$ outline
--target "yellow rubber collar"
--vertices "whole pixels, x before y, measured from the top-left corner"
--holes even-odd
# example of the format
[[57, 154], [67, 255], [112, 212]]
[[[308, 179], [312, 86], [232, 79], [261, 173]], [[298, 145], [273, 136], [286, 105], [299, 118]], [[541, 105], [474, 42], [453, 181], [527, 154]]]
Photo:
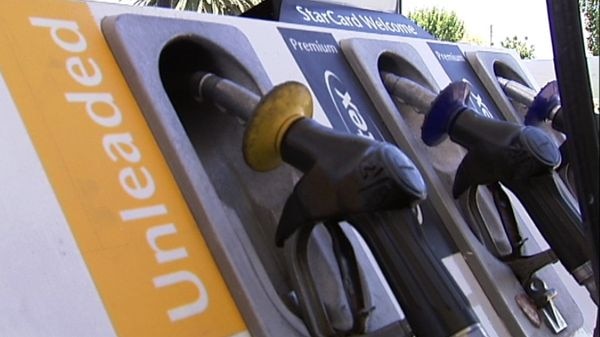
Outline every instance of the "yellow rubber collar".
[[312, 118], [313, 110], [312, 96], [309, 90], [301, 83], [290, 81], [276, 86], [261, 99], [254, 111], [252, 117], [246, 127], [243, 142], [243, 151], [245, 162], [253, 169], [261, 172], [272, 170], [282, 163], [280, 152], [283, 139], [288, 128], [297, 120], [303, 118]]

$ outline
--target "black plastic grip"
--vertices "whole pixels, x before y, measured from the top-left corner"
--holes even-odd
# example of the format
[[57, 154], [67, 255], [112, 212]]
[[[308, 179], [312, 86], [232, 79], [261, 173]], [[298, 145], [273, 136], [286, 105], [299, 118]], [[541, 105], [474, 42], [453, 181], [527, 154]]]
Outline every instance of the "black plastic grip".
[[300, 119], [292, 125], [286, 133], [283, 141], [281, 153], [283, 160], [302, 171], [304, 175], [296, 185], [284, 207], [276, 235], [276, 244], [281, 245], [285, 239], [301, 226], [327, 220], [340, 221], [350, 214], [408, 207], [426, 197], [426, 186], [419, 172], [410, 159], [396, 147], [390, 144], [329, 129], [310, 119]]
[[554, 168], [560, 164], [561, 158], [559, 150], [550, 138], [540, 129], [484, 117], [469, 109], [465, 109], [458, 113], [448, 131], [450, 139], [468, 149], [468, 153], [463, 160], [457, 170], [453, 191], [455, 197], [461, 194], [470, 186], [475, 186], [499, 181], [504, 182], [525, 180], [538, 175], [553, 172]]
[[524, 206], [535, 224], [566, 269], [571, 272], [590, 260], [591, 254], [579, 214], [569, 202], [565, 201], [555, 182], [556, 176], [551, 174], [545, 174], [522, 181], [516, 182], [509, 181], [504, 184], [514, 193]]
[[352, 216], [348, 220], [357, 230], [365, 240], [373, 253], [390, 287], [400, 304], [416, 336], [446, 337], [455, 335], [459, 331], [470, 331], [464, 336], [485, 336], [467, 300], [454, 280], [439, 260], [433, 254], [414, 215], [410, 209], [401, 210], [379, 212]]
[[560, 164], [560, 152], [548, 135], [538, 128], [492, 119], [479, 115], [471, 110], [465, 109], [457, 115], [449, 130], [450, 139], [470, 150], [457, 170], [453, 193], [457, 197], [469, 187], [499, 181], [512, 191], [519, 199], [544, 237], [568, 270], [572, 271], [590, 259], [580, 216], [576, 209], [567, 201], [558, 188], [554, 168]]
[[[552, 126], [554, 129], [567, 135], [567, 137], [577, 137], [577, 134], [573, 135], [568, 135], [565, 119], [566, 117], [564, 114], [562, 107], [557, 110], [557, 111], [552, 121]], [[599, 129], [600, 116], [599, 113], [593, 113], [592, 116], [593, 124], [592, 128], [598, 133]]]
[[277, 244], [281, 245], [286, 238], [301, 227], [314, 224], [319, 221], [348, 221], [360, 232], [374, 255], [416, 335], [448, 337], [460, 332], [467, 336], [485, 336], [468, 302], [445, 268], [432, 252], [412, 211], [417, 203], [425, 198], [426, 186], [414, 164], [394, 145], [335, 131], [320, 125], [313, 120], [301, 119], [293, 124], [284, 136], [281, 153], [284, 161], [301, 170], [304, 174], [285, 204], [277, 232]]
[[558, 109], [552, 121], [552, 125], [553, 129], [554, 129], [565, 134], [566, 134], [566, 130], [563, 112], [562, 107]]

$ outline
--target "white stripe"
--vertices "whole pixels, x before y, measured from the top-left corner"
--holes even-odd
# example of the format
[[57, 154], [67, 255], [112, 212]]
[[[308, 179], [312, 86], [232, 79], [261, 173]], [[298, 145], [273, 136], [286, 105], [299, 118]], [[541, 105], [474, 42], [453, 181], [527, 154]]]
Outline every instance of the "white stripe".
[[110, 337], [116, 335], [62, 211], [3, 78], [0, 72], [0, 287], [0, 336], [51, 336], [64, 337], [93, 336]]
[[242, 332], [241, 332], [231, 336], [232, 337], [251, 337], [250, 333], [248, 331], [244, 331]]
[[167, 214], [167, 210], [165, 204], [160, 204], [158, 205], [150, 206], [133, 209], [121, 211], [120, 216], [123, 221], [131, 221], [144, 219], [161, 215]]

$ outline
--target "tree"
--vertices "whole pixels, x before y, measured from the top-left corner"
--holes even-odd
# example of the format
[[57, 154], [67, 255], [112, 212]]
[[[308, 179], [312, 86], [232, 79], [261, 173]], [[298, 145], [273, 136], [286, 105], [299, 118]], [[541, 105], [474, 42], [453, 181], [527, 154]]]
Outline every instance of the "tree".
[[589, 35], [587, 36], [588, 48], [592, 54], [592, 55], [597, 56], [599, 55], [599, 8], [599, 0], [581, 0], [580, 3], [581, 9], [584, 16], [585, 28]]
[[528, 38], [525, 36], [523, 40], [519, 39], [516, 35], [511, 38], [507, 37], [500, 43], [502, 47], [516, 50], [519, 55], [522, 59], [532, 59], [534, 56], [535, 46], [527, 43]]
[[187, 10], [210, 13], [217, 14], [237, 15], [247, 10], [253, 6], [261, 2], [261, 0], [135, 0], [132, 4], [137, 5], [149, 6], [168, 7], [183, 10]]
[[464, 22], [458, 17], [454, 11], [448, 11], [435, 7], [427, 9], [422, 9], [409, 13], [408, 17], [424, 29], [437, 38], [444, 41], [455, 42], [460, 41], [463, 37], [465, 33]]

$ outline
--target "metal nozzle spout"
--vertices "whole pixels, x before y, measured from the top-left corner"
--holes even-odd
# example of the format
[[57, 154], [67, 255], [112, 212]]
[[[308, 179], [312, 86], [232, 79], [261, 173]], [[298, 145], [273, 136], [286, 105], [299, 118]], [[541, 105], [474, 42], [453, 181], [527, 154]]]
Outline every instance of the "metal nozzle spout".
[[245, 124], [243, 147], [244, 158], [250, 167], [258, 171], [268, 171], [281, 164], [281, 146], [287, 130], [299, 119], [312, 117], [312, 97], [308, 89], [303, 84], [291, 81], [283, 83], [275, 87], [262, 97], [236, 83], [213, 74], [202, 72], [196, 72], [190, 77], [192, 94], [198, 102], [210, 102], [221, 109], [241, 119]]
[[422, 114], [426, 114], [428, 113], [432, 103], [435, 99], [437, 95], [432, 91], [416, 82], [406, 78], [398, 76], [392, 73], [382, 71], [380, 74], [383, 80], [384, 85], [390, 94], [395, 97], [412, 106]]
[[531, 105], [537, 93], [532, 89], [516, 81], [507, 79], [502, 77], [497, 77], [498, 82], [507, 96], [516, 101], [528, 107]]
[[245, 122], [249, 121], [255, 108], [260, 100], [260, 96], [242, 86], [231, 81], [217, 76], [211, 73], [201, 72], [197, 72], [191, 76], [193, 96], [199, 102], [209, 101], [226, 111], [233, 114], [241, 119]]

